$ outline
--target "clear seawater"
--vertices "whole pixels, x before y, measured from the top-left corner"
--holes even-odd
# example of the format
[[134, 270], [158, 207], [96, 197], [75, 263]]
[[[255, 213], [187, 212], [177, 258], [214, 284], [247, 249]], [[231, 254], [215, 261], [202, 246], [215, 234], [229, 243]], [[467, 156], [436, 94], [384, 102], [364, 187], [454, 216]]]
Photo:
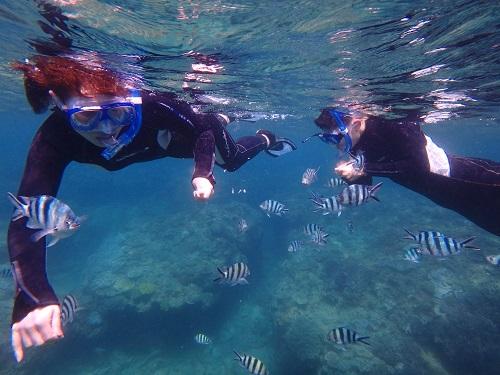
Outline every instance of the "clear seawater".
[[[166, 159], [135, 165], [111, 174], [93, 166], [72, 164], [65, 174], [59, 196], [78, 213], [89, 216], [79, 232], [48, 250], [48, 275], [59, 297], [72, 293], [83, 308], [66, 328], [63, 340], [27, 350], [24, 363], [16, 365], [10, 346], [11, 281], [0, 279], [0, 374], [246, 374], [234, 359], [233, 350], [259, 357], [272, 374], [496, 374], [500, 365], [500, 270], [485, 261], [485, 255], [500, 254], [500, 238], [484, 231], [462, 217], [386, 179], [379, 195], [381, 203], [372, 202], [337, 217], [314, 214], [309, 199], [311, 189], [327, 194], [325, 184], [339, 155], [319, 142], [299, 143], [314, 131], [313, 118], [327, 105], [350, 106], [373, 114], [403, 116], [409, 109], [417, 109], [427, 116], [424, 131], [449, 153], [500, 160], [500, 7], [496, 1], [270, 1], [254, 0], [216, 1], [104, 0], [32, 1], [3, 0], [0, 4], [1, 53], [0, 57], [2, 134], [0, 141], [0, 194], [17, 191], [31, 137], [47, 115], [34, 115], [25, 101], [21, 76], [10, 69], [9, 63], [33, 55], [32, 41], [49, 41], [43, 3], [56, 6], [67, 16], [66, 28], [57, 30], [72, 40], [74, 52], [97, 51], [120, 69], [142, 78], [145, 87], [180, 92], [184, 76], [193, 61], [184, 54], [190, 51], [216, 55], [224, 70], [201, 87], [213, 96], [229, 99], [205, 110], [253, 113], [261, 119], [255, 123], [236, 122], [230, 130], [236, 138], [265, 127], [296, 140], [300, 150], [275, 160], [261, 154], [234, 174], [216, 169], [216, 194], [207, 204], [193, 201], [190, 183], [193, 160]], [[408, 246], [403, 227], [416, 231], [422, 229], [437, 230], [461, 239], [476, 235], [481, 251], [468, 251], [446, 260], [426, 259], [417, 265], [403, 260], [403, 252]], [[308, 223], [320, 223], [331, 236], [320, 252], [309, 244], [295, 255], [287, 252], [289, 241], [303, 238], [302, 227]], [[218, 268], [239, 261], [247, 262], [251, 271], [248, 285], [230, 287], [213, 284]], [[329, 329], [345, 325], [370, 338], [371, 347], [359, 343], [342, 350], [325, 339]], [[6, 197], [0, 200], [0, 264], [8, 265], [6, 234], [12, 208]], [[264, 199], [277, 199], [289, 205], [289, 216], [268, 218], [258, 207]], [[319, 181], [309, 189], [299, 185], [305, 168], [320, 166]], [[201, 331], [214, 340], [210, 346], [199, 346], [193, 339]], [[251, 227], [243, 236], [237, 232], [238, 219], [244, 217]], [[246, 189], [247, 194], [232, 194], [232, 189]], [[353, 233], [345, 228], [352, 221]]]

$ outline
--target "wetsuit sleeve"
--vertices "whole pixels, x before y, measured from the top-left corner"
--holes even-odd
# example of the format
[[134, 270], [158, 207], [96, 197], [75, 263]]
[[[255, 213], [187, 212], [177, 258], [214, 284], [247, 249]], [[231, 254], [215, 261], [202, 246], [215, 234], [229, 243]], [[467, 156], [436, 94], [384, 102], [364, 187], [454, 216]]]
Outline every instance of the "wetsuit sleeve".
[[[10, 223], [8, 231], [8, 246], [10, 258], [13, 268], [16, 285], [16, 291], [12, 319], [12, 324], [20, 321], [30, 312], [36, 308], [59, 303], [58, 299], [49, 283], [46, 272], [46, 252], [45, 237], [34, 243], [30, 237], [36, 230], [26, 228], [27, 219], [23, 217]], [[50, 195], [56, 196], [64, 170], [70, 160], [55, 148], [40, 129], [35, 136], [30, 148], [18, 194], [24, 196]], [[50, 119], [43, 125], [47, 127], [58, 125], [50, 123]]]
[[393, 161], [387, 162], [365, 162], [364, 169], [365, 173], [371, 174], [383, 177], [385, 176], [389, 177], [398, 174], [407, 173], [415, 169], [416, 164], [418, 164], [418, 161], [414, 159], [406, 159], [404, 160]]
[[213, 186], [215, 183], [215, 179], [213, 175], [213, 168], [215, 160], [215, 140], [214, 135], [212, 130], [205, 130], [200, 134], [195, 143], [194, 152], [194, 158], [195, 166], [193, 174], [192, 179], [199, 177], [203, 177], [209, 179]]

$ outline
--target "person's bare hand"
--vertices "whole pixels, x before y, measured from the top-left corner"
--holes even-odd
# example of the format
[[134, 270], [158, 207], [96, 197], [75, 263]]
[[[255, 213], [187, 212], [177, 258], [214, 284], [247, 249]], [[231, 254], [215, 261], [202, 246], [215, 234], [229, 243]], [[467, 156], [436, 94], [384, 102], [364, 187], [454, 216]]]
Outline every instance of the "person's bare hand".
[[22, 361], [24, 356], [24, 348], [41, 345], [50, 340], [58, 339], [64, 337], [61, 324], [61, 311], [59, 305], [50, 305], [44, 307], [38, 308], [32, 311], [23, 319], [12, 326], [12, 346], [17, 362]]
[[207, 178], [201, 177], [197, 177], [192, 180], [192, 184], [194, 189], [193, 194], [194, 198], [200, 200], [205, 200], [209, 199], [212, 195], [214, 191], [213, 185], [212, 184]]
[[341, 162], [336, 165], [335, 169], [335, 173], [337, 174], [345, 180], [349, 182], [352, 182], [365, 175], [363, 172], [354, 168], [354, 164], [351, 160], [347, 162]]

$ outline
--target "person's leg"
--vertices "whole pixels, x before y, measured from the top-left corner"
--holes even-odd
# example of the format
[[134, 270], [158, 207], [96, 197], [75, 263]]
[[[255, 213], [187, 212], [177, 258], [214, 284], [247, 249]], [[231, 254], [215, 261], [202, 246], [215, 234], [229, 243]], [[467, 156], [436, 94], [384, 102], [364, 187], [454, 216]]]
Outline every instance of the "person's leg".
[[475, 158], [455, 156], [447, 155], [450, 163], [450, 177], [461, 180], [471, 182], [482, 184], [493, 185], [500, 187], [500, 163], [491, 160]]
[[229, 171], [235, 171], [246, 162], [256, 156], [260, 152], [267, 148], [267, 143], [265, 137], [259, 135], [242, 137], [235, 142], [229, 133], [223, 125], [220, 123], [213, 126], [213, 131], [216, 147], [216, 160], [218, 164]]

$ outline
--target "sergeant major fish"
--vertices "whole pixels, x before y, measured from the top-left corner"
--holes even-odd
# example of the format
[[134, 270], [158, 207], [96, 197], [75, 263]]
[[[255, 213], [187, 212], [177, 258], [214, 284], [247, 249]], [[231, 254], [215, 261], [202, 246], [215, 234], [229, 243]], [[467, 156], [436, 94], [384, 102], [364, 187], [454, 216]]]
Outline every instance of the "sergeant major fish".
[[317, 231], [311, 235], [311, 241], [317, 245], [322, 246], [326, 244], [327, 242], [326, 238], [330, 235], [329, 234], [322, 231], [323, 230], [318, 230], [320, 231]]
[[303, 242], [302, 241], [294, 240], [292, 241], [291, 241], [288, 247], [288, 252], [297, 252], [303, 246]]
[[357, 332], [348, 328], [344, 327], [339, 327], [333, 329], [329, 332], [327, 337], [329, 341], [342, 345], [360, 342], [370, 346], [369, 342], [364, 341], [369, 338], [368, 336], [360, 337]]
[[327, 185], [328, 187], [333, 188], [344, 185], [347, 185], [347, 183], [342, 179], [338, 177], [332, 177], [328, 180]]
[[283, 216], [287, 211], [288, 213], [288, 208], [286, 208], [284, 204], [274, 200], [266, 200], [261, 203], [259, 207], [265, 212], [269, 218], [271, 213], [276, 215], [279, 216]]
[[240, 362], [240, 365], [248, 370], [250, 374], [259, 375], [269, 375], [269, 374], [263, 362], [255, 357], [244, 354], [240, 354], [234, 350], [234, 354], [238, 357], [234, 359]]
[[199, 333], [195, 335], [195, 342], [202, 345], [207, 345], [212, 343], [212, 340], [204, 334], [203, 333]]
[[338, 201], [337, 197], [335, 196], [327, 198], [322, 197], [317, 194], [313, 192], [312, 194], [311, 201], [315, 204], [315, 208], [312, 212], [321, 212], [323, 216], [332, 213], [337, 213], [337, 216], [340, 216], [342, 212], [342, 205]]
[[69, 323], [73, 322], [77, 312], [80, 308], [76, 299], [73, 295], [69, 294], [63, 298], [61, 305], [61, 322], [63, 326]]
[[421, 250], [417, 247], [412, 247], [405, 252], [404, 259], [415, 263], [419, 263], [419, 261], [422, 256]]
[[381, 182], [373, 186], [369, 185], [363, 185], [355, 184], [345, 187], [342, 191], [337, 198], [340, 204], [344, 205], [357, 206], [367, 202], [371, 198], [379, 202], [379, 199], [374, 195], [380, 188], [383, 183]]
[[221, 276], [215, 279], [214, 278], [214, 282], [226, 282], [233, 286], [239, 284], [248, 284], [246, 277], [250, 275], [250, 271], [247, 265], [241, 261], [223, 269], [217, 268]]
[[248, 229], [248, 224], [245, 219], [241, 218], [238, 223], [238, 229], [239, 233], [245, 233]]
[[486, 260], [493, 265], [498, 266], [500, 266], [500, 254], [498, 255], [490, 255], [486, 256]]
[[317, 174], [320, 168], [319, 166], [317, 169], [311, 168], [307, 168], [303, 174], [302, 177], [301, 183], [304, 185], [310, 185], [316, 181], [317, 179]]
[[12, 218], [12, 222], [24, 217], [28, 218], [26, 226], [31, 229], [42, 229], [34, 233], [31, 237], [32, 241], [36, 242], [45, 236], [52, 236], [47, 245], [49, 247], [57, 243], [59, 239], [67, 237], [74, 233], [75, 230], [79, 228], [83, 218], [77, 217], [68, 205], [57, 199], [48, 195], [42, 195], [37, 197], [15, 196], [9, 192], [8, 196], [15, 208]]
[[316, 224], [312, 223], [311, 223], [304, 226], [304, 233], [309, 236], [311, 236], [315, 233], [319, 231], [322, 231], [322, 227]]
[[0, 270], [0, 277], [5, 278], [13, 278], [13, 276], [12, 271], [10, 267], [2, 267]]
[[357, 171], [363, 171], [365, 164], [365, 158], [364, 153], [361, 151], [355, 154], [354, 155], [351, 151], [349, 154], [352, 160], [351, 161], [352, 164], [354, 169]]
[[404, 239], [408, 239], [413, 240], [418, 243], [421, 244], [425, 242], [429, 239], [436, 237], [442, 237], [445, 235], [441, 233], [436, 231], [419, 231], [418, 234], [414, 234], [405, 228], [402, 228], [407, 232], [408, 236], [405, 236]]
[[426, 240], [425, 242], [421, 243], [419, 249], [423, 255], [430, 255], [439, 257], [452, 255], [460, 253], [462, 249], [467, 248], [478, 250], [480, 248], [470, 245], [466, 245], [470, 242], [475, 239], [475, 237], [471, 237], [459, 242], [459, 241], [449, 237], [442, 236], [440, 237], [433, 237]]

